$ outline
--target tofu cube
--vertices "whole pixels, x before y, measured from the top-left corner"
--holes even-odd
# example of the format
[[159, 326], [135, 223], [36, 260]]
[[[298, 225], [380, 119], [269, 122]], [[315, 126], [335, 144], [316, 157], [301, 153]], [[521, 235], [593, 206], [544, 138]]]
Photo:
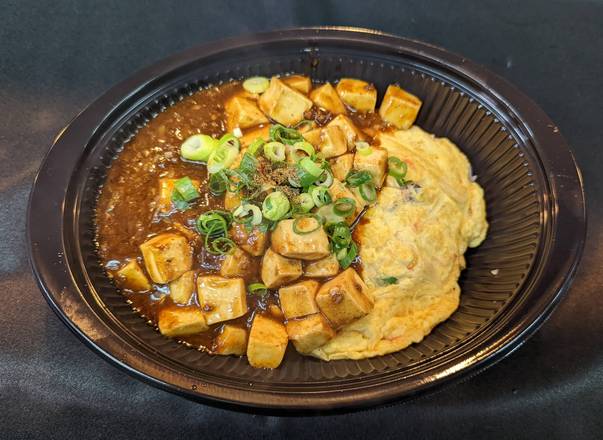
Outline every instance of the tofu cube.
[[252, 324], [247, 347], [247, 354], [248, 360], [251, 366], [257, 368], [277, 368], [281, 363], [285, 353], [288, 342], [288, 337], [286, 329], [282, 323], [259, 314], [256, 314]]
[[276, 288], [293, 281], [299, 278], [302, 274], [302, 266], [301, 261], [284, 257], [278, 254], [271, 249], [268, 249], [265, 253], [261, 265], [261, 278], [263, 283], [269, 288]]
[[287, 334], [289, 338], [298, 352], [303, 354], [307, 354], [327, 343], [331, 339], [337, 334], [329, 324], [322, 314], [317, 313], [300, 319], [288, 321], [286, 325]]
[[259, 256], [263, 255], [269, 244], [268, 233], [260, 231], [258, 228], [254, 228], [250, 231], [243, 225], [235, 222], [230, 229], [230, 236], [237, 245], [250, 254], [254, 256]]
[[372, 310], [373, 304], [371, 300], [366, 294], [367, 288], [363, 281], [353, 268], [348, 268], [336, 277], [322, 285], [317, 293], [316, 300], [319, 308], [334, 327], [339, 328], [353, 321], [366, 315]]
[[342, 114], [346, 112], [346, 109], [337, 92], [331, 84], [327, 82], [323, 85], [313, 90], [310, 95], [310, 99], [313, 101], [315, 105], [328, 111], [333, 114]]
[[307, 277], [315, 278], [336, 276], [339, 271], [340, 267], [338, 260], [334, 254], [330, 254], [330, 255], [322, 259], [315, 261], [307, 262], [304, 266], [304, 275]]
[[118, 283], [121, 287], [132, 291], [139, 292], [147, 291], [151, 289], [151, 285], [139, 264], [136, 260], [130, 260], [127, 264], [118, 270], [116, 274]]
[[196, 334], [209, 330], [203, 312], [196, 306], [186, 307], [178, 307], [174, 306], [161, 309], [158, 314], [158, 326], [161, 334], [170, 337], [184, 336]]
[[328, 190], [330, 194], [333, 201], [335, 201], [341, 198], [350, 198], [356, 201], [354, 214], [345, 218], [348, 224], [353, 223], [356, 218], [362, 211], [366, 203], [363, 198], [358, 196], [341, 182], [337, 179], [333, 179], [333, 183]]
[[270, 127], [268, 123], [260, 127], [256, 127], [245, 131], [243, 135], [239, 140], [243, 148], [247, 148], [254, 141], [258, 138], [268, 141], [269, 139], [269, 129]]
[[408, 129], [414, 124], [422, 104], [421, 100], [415, 96], [394, 85], [389, 85], [385, 94], [379, 110], [379, 114], [383, 120], [393, 125], [399, 129]]
[[199, 303], [204, 311], [207, 322], [209, 325], [237, 318], [247, 313], [246, 290], [243, 278], [224, 278], [219, 276], [209, 275], [207, 276], [199, 276], [197, 280], [197, 288]]
[[340, 156], [348, 151], [346, 136], [342, 129], [336, 126], [327, 126], [321, 130], [320, 136], [321, 135], [318, 147], [319, 152], [322, 153], [323, 157], [327, 159], [333, 157]]
[[225, 324], [215, 339], [213, 353], [221, 355], [234, 355], [241, 356], [245, 354], [247, 347], [247, 331], [243, 328], [237, 327], [229, 324]]
[[220, 275], [224, 277], [244, 277], [250, 275], [253, 270], [253, 262], [250, 256], [246, 252], [236, 246], [232, 251], [225, 256], [221, 264]]
[[272, 233], [271, 244], [272, 249], [279, 254], [286, 257], [307, 260], [315, 260], [323, 258], [329, 255], [330, 251], [328, 237], [326, 233], [315, 218], [308, 217], [298, 219], [297, 224], [297, 228], [301, 231], [313, 231], [303, 234], [299, 234], [294, 231], [293, 226], [296, 220], [292, 219], [282, 220], [281, 219]]
[[362, 80], [347, 78], [343, 78], [338, 83], [336, 87], [337, 92], [344, 103], [359, 112], [374, 112], [377, 99], [377, 89], [371, 84]]
[[140, 247], [148, 274], [155, 283], [166, 284], [180, 277], [183, 273], [192, 269], [192, 249], [186, 238], [179, 234], [173, 233], [163, 233], [152, 238], [140, 245]]
[[298, 75], [292, 75], [285, 77], [281, 78], [282, 82], [288, 86], [304, 94], [308, 94], [312, 87], [312, 83], [310, 78], [306, 76]]
[[272, 119], [286, 126], [291, 126], [301, 121], [304, 117], [304, 113], [312, 107], [312, 101], [304, 95], [284, 84], [281, 80], [276, 77], [272, 77], [269, 88], [262, 94], [258, 101], [260, 109]]
[[256, 103], [246, 98], [239, 96], [233, 96], [225, 102], [225, 111], [227, 124], [227, 128], [230, 132], [236, 128], [244, 129], [268, 122], [268, 120], [265, 115], [261, 112]]
[[278, 320], [283, 320], [284, 316], [283, 312], [280, 307], [276, 304], [271, 304], [268, 306], [268, 310], [272, 316]]
[[224, 208], [229, 211], [232, 211], [237, 208], [241, 204], [241, 200], [237, 193], [234, 192], [226, 191], [224, 195]]
[[360, 129], [357, 128], [350, 118], [345, 115], [337, 115], [332, 121], [327, 124], [327, 127], [334, 126], [338, 126], [344, 133], [347, 141], [347, 145], [349, 152], [353, 149], [356, 141], [360, 141], [366, 138]]
[[[157, 206], [160, 212], [165, 213], [169, 213], [172, 209], [172, 194], [174, 190], [174, 184], [179, 179], [167, 178], [159, 178], [159, 193], [157, 201]], [[200, 186], [200, 181], [196, 179], [190, 179], [197, 190]]]
[[195, 288], [194, 271], [187, 271], [177, 279], [169, 283], [170, 293], [170, 297], [174, 303], [186, 305], [190, 300], [194, 293]]
[[318, 128], [314, 128], [314, 129], [307, 131], [302, 134], [305, 140], [311, 144], [316, 148], [318, 148], [320, 144], [321, 140], [321, 135], [322, 129]]
[[282, 310], [286, 319], [298, 318], [319, 312], [315, 299], [315, 297], [319, 287], [319, 283], [313, 280], [306, 280], [294, 284], [279, 288], [279, 299]]
[[357, 153], [354, 158], [353, 168], [360, 171], [367, 171], [373, 176], [373, 182], [377, 188], [381, 187], [386, 176], [387, 168], [388, 154], [386, 150], [378, 147], [370, 147], [370, 154], [363, 154]]
[[334, 159], [330, 159], [330, 165], [334, 178], [344, 182], [349, 172], [352, 170], [354, 161], [354, 153], [348, 153], [340, 156]]

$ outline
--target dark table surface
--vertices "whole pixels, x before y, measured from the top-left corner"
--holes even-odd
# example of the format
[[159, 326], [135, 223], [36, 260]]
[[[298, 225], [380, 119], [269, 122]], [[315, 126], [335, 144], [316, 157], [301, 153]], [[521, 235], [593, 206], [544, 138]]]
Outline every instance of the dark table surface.
[[[433, 1], [350, 1], [290, 2], [284, 0], [256, 2], [108, 2], [59, 1], [49, 2], [4, 1], [0, 3], [0, 301], [0, 438], [115, 438], [245, 437], [366, 438], [603, 438], [603, 296], [600, 289], [603, 282], [603, 154], [603, 2], [541, 1]], [[569, 294], [542, 329], [514, 354], [475, 378], [408, 403], [354, 414], [306, 418], [285, 418], [248, 415], [204, 406], [143, 384], [105, 362], [76, 339], [47, 306], [34, 281], [28, 264], [25, 231], [26, 203], [34, 175], [55, 134], [99, 94], [143, 66], [188, 47], [222, 37], [282, 27], [328, 24], [347, 25], [375, 28], [439, 45], [483, 64], [513, 82], [544, 108], [571, 144], [584, 174], [589, 210], [589, 232], [583, 261]]]

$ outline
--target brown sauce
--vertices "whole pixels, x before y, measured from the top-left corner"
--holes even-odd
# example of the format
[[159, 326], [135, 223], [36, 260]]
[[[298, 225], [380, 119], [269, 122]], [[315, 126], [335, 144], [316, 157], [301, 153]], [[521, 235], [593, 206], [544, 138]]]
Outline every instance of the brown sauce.
[[[243, 90], [239, 82], [235, 82], [199, 91], [164, 111], [139, 131], [113, 162], [99, 197], [96, 214], [98, 253], [110, 277], [129, 259], [137, 259], [144, 268], [139, 246], [151, 237], [160, 233], [171, 231], [187, 236], [194, 249], [193, 268], [198, 275], [214, 274], [219, 272], [221, 262], [224, 257], [212, 255], [205, 251], [202, 239], [195, 230], [195, 220], [201, 213], [214, 209], [224, 209], [223, 196], [217, 197], [210, 194], [207, 188], [208, 177], [205, 166], [183, 160], [180, 156], [180, 145], [189, 136], [201, 133], [219, 137], [225, 133], [224, 102], [232, 95]], [[184, 212], [175, 211], [167, 215], [158, 215], [157, 198], [159, 189], [158, 184], [160, 178], [179, 178], [185, 176], [201, 181], [201, 198]], [[168, 294], [169, 288], [163, 285], [154, 285], [149, 292], [138, 293], [123, 289], [123, 294], [136, 310], [153, 324], [157, 325], [157, 314], [164, 307], [183, 307], [173, 303]], [[277, 291], [270, 291], [265, 296], [247, 295], [248, 313], [227, 323], [249, 329], [254, 313], [262, 313], [278, 320], [283, 319], [270, 313], [270, 305], [278, 304]], [[224, 324], [212, 325], [208, 332], [177, 338], [185, 343], [200, 349], [211, 351], [214, 338]], [[362, 114], [349, 111], [348, 115], [357, 126], [370, 132], [371, 127], [379, 126], [381, 121], [377, 113]], [[245, 276], [245, 283], [262, 282], [259, 273], [261, 257], [253, 257], [252, 267]], [[314, 107], [306, 116], [321, 126], [332, 120], [332, 115]], [[196, 293], [190, 301], [198, 307]], [[355, 262], [353, 267], [360, 270], [360, 262]]]

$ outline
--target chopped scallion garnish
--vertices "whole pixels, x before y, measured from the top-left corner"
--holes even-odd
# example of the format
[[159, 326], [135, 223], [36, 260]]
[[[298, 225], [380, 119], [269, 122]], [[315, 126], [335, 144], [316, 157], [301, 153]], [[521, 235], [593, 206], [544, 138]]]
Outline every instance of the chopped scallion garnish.
[[365, 183], [372, 181], [372, 175], [367, 171], [361, 171], [353, 170], [348, 173], [345, 179], [347, 184], [351, 187], [358, 187]]
[[183, 201], [189, 202], [195, 199], [200, 197], [200, 194], [189, 177], [184, 177], [179, 179], [174, 182], [174, 190], [178, 192], [182, 197]]
[[407, 164], [396, 157], [388, 157], [388, 175], [394, 177], [399, 185], [402, 186], [406, 185], [406, 179], [405, 179], [407, 171]]
[[229, 181], [227, 176], [225, 175], [224, 171], [220, 171], [220, 172], [210, 175], [209, 182], [209, 188], [211, 193], [215, 196], [219, 196], [225, 193], [228, 187]]
[[319, 218], [314, 215], [311, 214], [296, 218], [293, 223], [292, 228], [294, 232], [300, 235], [305, 235], [315, 231], [321, 228], [321, 222]]
[[354, 213], [356, 206], [356, 201], [351, 198], [345, 197], [336, 200], [333, 205], [333, 210], [335, 214], [345, 217], [347, 217], [353, 213]]
[[257, 156], [257, 155], [261, 150], [262, 152], [262, 148], [265, 143], [264, 139], [260, 138], [256, 138], [249, 146], [247, 150], [247, 153], [251, 154], [253, 156]]
[[236, 222], [253, 226], [258, 225], [262, 222], [262, 213], [259, 207], [248, 203], [244, 203], [235, 209], [233, 213], [233, 217]]
[[331, 203], [332, 199], [329, 193], [327, 188], [323, 186], [313, 186], [309, 188], [309, 193], [315, 206], [320, 207]]
[[188, 137], [182, 144], [180, 148], [181, 156], [186, 160], [207, 162], [210, 156], [218, 147], [219, 141], [207, 135], [199, 134]]
[[267, 286], [262, 283], [252, 283], [248, 285], [248, 289], [249, 293], [258, 295], [263, 296], [267, 294], [268, 290]]
[[220, 140], [217, 148], [210, 154], [207, 164], [207, 169], [210, 174], [214, 174], [229, 167], [235, 160], [239, 152], [240, 143], [238, 139], [231, 134], [225, 134]]
[[190, 207], [188, 202], [181, 196], [181, 194], [176, 191], [173, 191], [171, 197], [171, 201], [174, 208], [179, 211], [186, 211]]
[[280, 142], [275, 141], [264, 144], [263, 149], [264, 155], [272, 162], [281, 162], [285, 161], [286, 157], [285, 145]]
[[358, 254], [358, 249], [356, 243], [352, 241], [349, 246], [349, 247], [341, 249], [336, 255], [339, 262], [341, 268], [345, 269], [348, 268], [357, 256]]
[[250, 93], [257, 94], [261, 94], [265, 92], [268, 88], [270, 83], [269, 79], [265, 77], [258, 76], [256, 77], [252, 77], [245, 80], [242, 85], [245, 90]]
[[262, 206], [262, 213], [267, 220], [277, 221], [283, 218], [289, 211], [290, 207], [290, 203], [288, 199], [284, 193], [280, 191], [276, 191], [269, 194], [264, 200]]
[[379, 282], [379, 283], [383, 285], [387, 285], [398, 284], [398, 280], [396, 277], [390, 276], [392, 277], [385, 277], [380, 279]]
[[359, 190], [360, 194], [364, 200], [370, 203], [374, 202], [376, 200], [377, 196], [376, 189], [373, 183], [371, 182], [367, 182], [359, 186]]
[[295, 200], [296, 204], [300, 209], [302, 213], [309, 212], [315, 205], [311, 195], [307, 193], [302, 193], [297, 196]]
[[227, 237], [228, 229], [232, 221], [232, 215], [228, 212], [217, 210], [209, 211], [199, 216], [196, 222], [197, 229], [201, 234], [205, 235], [205, 248], [210, 254], [221, 255], [231, 252], [235, 245], [233, 241]]
[[304, 140], [302, 134], [293, 128], [288, 128], [280, 124], [275, 124], [270, 127], [269, 134], [271, 140], [285, 144], [292, 145], [296, 143]]
[[368, 143], [364, 141], [358, 141], [355, 143], [356, 151], [357, 153], [363, 156], [367, 156], [371, 154], [372, 153], [372, 149]]
[[208, 244], [208, 236], [206, 236], [206, 247], [207, 251], [213, 254], [218, 255], [224, 255], [230, 253], [234, 249], [236, 245], [230, 238], [224, 237], [219, 237], [214, 239]]

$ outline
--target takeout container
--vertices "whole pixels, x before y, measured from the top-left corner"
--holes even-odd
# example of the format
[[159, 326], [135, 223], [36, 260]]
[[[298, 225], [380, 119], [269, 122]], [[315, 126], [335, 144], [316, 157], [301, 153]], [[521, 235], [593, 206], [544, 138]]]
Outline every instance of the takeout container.
[[[28, 230], [32, 265], [42, 291], [54, 311], [89, 347], [129, 373], [154, 385], [205, 402], [237, 408], [272, 411], [308, 411], [358, 408], [405, 398], [477, 372], [495, 363], [522, 344], [544, 322], [566, 291], [578, 264], [585, 238], [585, 208], [581, 177], [569, 148], [556, 126], [531, 100], [501, 78], [462, 57], [433, 46], [369, 30], [346, 28], [303, 28], [246, 36], [203, 45], [166, 59], [137, 73], [98, 98], [58, 135], [39, 172], [31, 196], [28, 215]], [[484, 188], [490, 229], [487, 239], [479, 248], [467, 251], [467, 268], [461, 276], [461, 304], [458, 310], [421, 342], [399, 352], [366, 360], [324, 362], [297, 354], [290, 346], [282, 366], [275, 370], [252, 369], [243, 358], [211, 356], [163, 337], [132, 310], [105, 274], [96, 254], [94, 239], [94, 211], [96, 196], [112, 160], [139, 128], [165, 108], [204, 86], [256, 75], [268, 76], [293, 72], [331, 81], [348, 76], [374, 82], [382, 97], [387, 84], [397, 83], [424, 101], [416, 124], [428, 131], [452, 139], [469, 158], [480, 185]]]

